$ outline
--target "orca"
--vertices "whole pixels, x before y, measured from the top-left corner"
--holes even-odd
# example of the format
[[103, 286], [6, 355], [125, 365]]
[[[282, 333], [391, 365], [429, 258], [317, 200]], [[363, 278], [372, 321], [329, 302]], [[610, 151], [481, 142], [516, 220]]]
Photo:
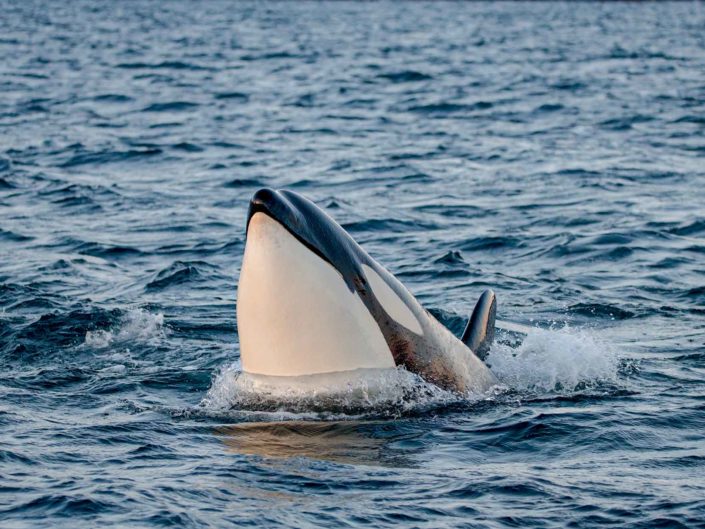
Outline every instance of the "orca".
[[457, 393], [484, 393], [497, 384], [497, 379], [483, 361], [494, 337], [496, 298], [492, 291], [485, 291], [476, 307], [460, 340], [419, 304], [403, 284], [365, 252], [341, 226], [310, 200], [293, 191], [264, 188], [256, 192], [250, 202], [247, 220], [245, 250], [238, 284], [237, 319], [242, 370], [249, 375], [272, 377], [295, 377], [369, 369], [383, 369], [401, 366], [440, 387]]

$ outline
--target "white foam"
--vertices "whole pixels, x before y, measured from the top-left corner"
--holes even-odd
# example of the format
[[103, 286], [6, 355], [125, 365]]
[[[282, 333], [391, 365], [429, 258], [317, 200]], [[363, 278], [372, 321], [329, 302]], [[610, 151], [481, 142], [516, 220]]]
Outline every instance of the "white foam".
[[274, 377], [248, 374], [242, 371], [235, 365], [221, 371], [216, 377], [207, 395], [201, 403], [201, 407], [216, 412], [235, 409], [264, 410], [280, 412], [325, 412], [345, 414], [363, 414], [368, 413], [399, 414], [423, 407], [432, 407], [462, 400], [459, 396], [441, 389], [402, 368], [378, 369], [359, 369], [351, 371], [295, 377]]
[[84, 346], [96, 348], [104, 348], [116, 344], [139, 343], [157, 343], [165, 337], [164, 320], [163, 313], [154, 314], [139, 308], [127, 311], [122, 317], [116, 327], [110, 330], [104, 330], [88, 331], [85, 337]]
[[523, 343], [516, 349], [496, 342], [486, 360], [502, 384], [482, 395], [461, 395], [443, 390], [401, 367], [386, 369], [360, 369], [352, 371], [295, 377], [278, 377], [254, 375], [243, 372], [239, 362], [224, 368], [214, 378], [212, 385], [198, 409], [208, 414], [234, 414], [247, 420], [336, 419], [401, 415], [424, 412], [455, 405], [472, 405], [482, 400], [502, 400], [502, 395], [509, 389], [521, 392], [560, 394], [618, 382], [618, 357], [612, 347], [587, 330], [576, 330], [565, 327], [558, 330], [531, 329]]
[[515, 390], [550, 391], [574, 391], [585, 385], [604, 383], [616, 383], [618, 379], [618, 357], [613, 348], [590, 331], [573, 329], [566, 327], [558, 330], [532, 329], [519, 347], [514, 349], [506, 345], [496, 344], [491, 349], [486, 361], [500, 381]]

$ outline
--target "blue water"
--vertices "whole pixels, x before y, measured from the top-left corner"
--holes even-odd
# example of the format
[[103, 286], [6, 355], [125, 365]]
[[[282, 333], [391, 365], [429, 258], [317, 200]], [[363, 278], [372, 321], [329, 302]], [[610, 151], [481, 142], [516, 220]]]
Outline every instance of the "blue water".
[[[408, 3], [32, 2], [1, 1], [0, 10], [0, 524], [1, 528], [153, 527], [596, 527], [704, 527], [705, 513], [705, 9], [701, 3], [601, 4], [595, 3]], [[235, 310], [248, 199], [261, 186], [295, 189], [319, 203], [450, 328], [459, 333], [482, 289], [496, 289], [500, 317], [538, 327], [517, 350], [498, 344], [488, 357], [503, 386], [480, 399], [447, 394], [402, 372], [390, 375], [383, 395], [366, 394], [364, 384], [332, 400], [294, 394], [263, 404], [241, 384]]]

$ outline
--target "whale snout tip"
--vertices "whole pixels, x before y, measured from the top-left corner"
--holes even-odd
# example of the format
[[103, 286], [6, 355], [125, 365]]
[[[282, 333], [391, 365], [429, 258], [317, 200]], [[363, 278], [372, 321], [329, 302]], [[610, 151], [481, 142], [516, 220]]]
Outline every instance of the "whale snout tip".
[[248, 229], [251, 218], [257, 213], [261, 212], [275, 219], [279, 216], [277, 212], [281, 213], [280, 209], [281, 198], [278, 191], [265, 187], [255, 192], [250, 201], [247, 221]]
[[264, 187], [255, 192], [250, 202], [251, 206], [253, 205], [262, 206], [270, 205], [276, 198], [278, 192], [272, 188]]

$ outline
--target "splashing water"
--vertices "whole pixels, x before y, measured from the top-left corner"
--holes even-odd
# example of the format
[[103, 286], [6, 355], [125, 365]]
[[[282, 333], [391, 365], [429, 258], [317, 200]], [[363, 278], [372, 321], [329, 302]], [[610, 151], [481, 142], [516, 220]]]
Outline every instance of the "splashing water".
[[513, 389], [520, 391], [536, 390], [548, 392], [558, 391], [573, 392], [587, 385], [603, 383], [616, 383], [618, 376], [618, 357], [612, 346], [600, 340], [593, 334], [586, 330], [571, 329], [567, 326], [558, 330], [533, 329], [517, 349], [501, 344], [494, 344], [486, 360], [494, 373], [502, 382]]
[[156, 343], [165, 337], [164, 318], [162, 313], [154, 314], [139, 308], [127, 311], [120, 320], [115, 328], [111, 330], [98, 330], [86, 332], [84, 346], [101, 349], [112, 345], [135, 342], [143, 344], [152, 344]]
[[249, 374], [242, 371], [235, 365], [224, 369], [216, 378], [200, 407], [214, 411], [224, 411], [232, 409], [265, 411], [312, 412], [322, 413], [319, 418], [331, 418], [327, 413], [353, 415], [373, 415], [396, 416], [449, 405], [467, 400], [469, 396], [461, 397], [427, 382], [402, 367], [391, 369], [360, 369], [352, 371], [295, 377], [273, 377]]
[[297, 413], [319, 413], [318, 418], [331, 419], [330, 413], [338, 414], [398, 416], [461, 404], [468, 405], [487, 398], [491, 399], [508, 390], [570, 393], [588, 386], [617, 382], [618, 372], [617, 356], [609, 345], [600, 341], [587, 331], [566, 328], [559, 330], [534, 329], [517, 349], [497, 343], [486, 360], [502, 384], [483, 395], [472, 394], [460, 395], [442, 389], [401, 367], [394, 369], [361, 369], [357, 371], [297, 377], [268, 377], [244, 373], [237, 364], [226, 367], [218, 374], [200, 407], [211, 412], [226, 412], [230, 410], [270, 411], [294, 413], [291, 418], [301, 418]]

